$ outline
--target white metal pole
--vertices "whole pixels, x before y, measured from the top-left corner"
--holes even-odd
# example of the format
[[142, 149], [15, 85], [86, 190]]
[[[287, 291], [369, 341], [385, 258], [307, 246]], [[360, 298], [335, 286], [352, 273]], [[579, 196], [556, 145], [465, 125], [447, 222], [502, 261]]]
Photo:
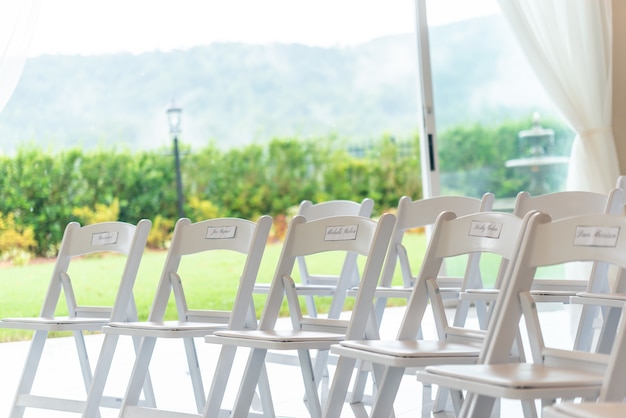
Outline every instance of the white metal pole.
[[420, 131], [421, 169], [422, 176], [423, 198], [436, 196], [440, 194], [439, 164], [436, 131], [431, 65], [426, 6], [426, 0], [415, 0], [417, 46], [418, 58], [418, 70], [420, 78], [420, 93], [422, 116]]

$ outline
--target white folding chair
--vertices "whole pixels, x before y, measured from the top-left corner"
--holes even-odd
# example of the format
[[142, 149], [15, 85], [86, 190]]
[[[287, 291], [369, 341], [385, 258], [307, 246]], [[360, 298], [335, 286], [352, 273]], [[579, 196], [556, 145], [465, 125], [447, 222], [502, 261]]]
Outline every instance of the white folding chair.
[[[570, 303], [582, 305], [581, 316], [576, 337], [575, 347], [582, 350], [594, 350], [607, 353], [612, 345], [611, 335], [614, 335], [623, 305], [626, 301], [626, 271], [607, 271], [604, 267], [594, 274], [602, 276], [602, 281], [598, 280], [593, 286], [589, 286], [583, 291], [570, 298]], [[621, 176], [617, 178], [616, 187], [622, 190], [622, 201], [617, 213], [623, 213], [626, 202], [626, 176]]]
[[[256, 328], [256, 317], [252, 300], [252, 292], [272, 223], [271, 216], [261, 216], [257, 222], [236, 218], [216, 218], [194, 223], [186, 218], [179, 219], [175, 227], [171, 243], [148, 318], [147, 322], [112, 322], [102, 329], [105, 334], [103, 347], [114, 346], [120, 335], [142, 338], [119, 416], [145, 416], [156, 413], [153, 404], [147, 409], [138, 403], [158, 338], [182, 339], [198, 415], [203, 411], [206, 399], [194, 338], [203, 337], [218, 329], [235, 329]], [[185, 263], [184, 259], [202, 257], [207, 268], [203, 284], [210, 283], [216, 285], [227, 278], [210, 271], [226, 254], [241, 254], [241, 269], [234, 272], [234, 279], [240, 281], [231, 310], [218, 310], [189, 305], [185, 292], [190, 293], [194, 287], [188, 283], [184, 286], [184, 275], [181, 269]], [[106, 358], [96, 370], [92, 389], [83, 416], [88, 418], [96, 415], [109, 370], [109, 366], [114, 356], [114, 350], [103, 350], [100, 358]], [[173, 294], [178, 319], [165, 321], [167, 305]]]
[[[571, 298], [569, 302], [589, 305], [582, 309], [590, 309], [584, 320], [589, 321], [585, 324], [581, 318], [576, 349], [593, 349], [599, 352], [608, 353], [614, 342], [611, 337], [615, 334], [618, 321], [626, 299], [626, 294], [624, 270], [614, 273], [607, 293], [601, 292], [582, 292]], [[564, 402], [543, 408], [543, 417], [548, 418], [620, 418], [626, 415], [626, 402], [586, 402], [579, 404]], [[592, 347], [593, 335], [585, 335], [579, 331], [584, 330], [590, 334], [594, 331], [593, 322], [596, 318], [597, 311], [602, 311], [600, 330], [596, 347]], [[606, 378], [603, 386], [615, 388], [626, 388], [626, 384], [611, 381], [611, 378]], [[616, 187], [626, 191], [626, 176], [619, 176], [616, 183]], [[626, 206], [626, 201], [622, 201], [622, 207]]]
[[[358, 269], [356, 262], [356, 254], [346, 252], [341, 269], [337, 268], [337, 274], [322, 274], [313, 271], [308, 267], [307, 257], [298, 257], [297, 262], [299, 271], [300, 281], [296, 283], [296, 289], [299, 295], [304, 296], [308, 316], [318, 316], [315, 300], [316, 297], [331, 297], [332, 301], [327, 314], [328, 318], [339, 318], [348, 290], [359, 283]], [[368, 197], [359, 202], [344, 200], [332, 200], [314, 204], [308, 200], [301, 201], [297, 215], [303, 216], [309, 221], [331, 216], [356, 215], [371, 218], [374, 205], [374, 201]], [[268, 293], [270, 284], [257, 283], [255, 287], [255, 293]], [[343, 272], [341, 276], [338, 272]]]
[[[429, 300], [434, 310], [444, 311], [444, 302], [436, 280], [442, 264], [448, 259], [462, 255], [491, 253], [503, 260], [509, 260], [515, 256], [530, 216], [523, 219], [508, 213], [494, 212], [481, 212], [457, 218], [453, 212], [444, 212], [437, 219], [421, 269], [418, 275], [397, 336], [395, 340], [345, 340], [331, 347], [331, 351], [339, 356], [324, 417], [336, 417], [340, 415], [346, 396], [346, 392], [356, 359], [374, 364], [376, 392], [370, 415], [362, 407], [358, 416], [385, 417], [392, 416], [394, 401], [403, 375], [408, 368], [420, 368], [432, 364], [476, 363], [485, 332], [474, 327], [449, 326], [444, 312], [435, 316], [437, 340], [422, 340], [417, 337]], [[423, 416], [430, 416], [430, 404], [424, 403]], [[354, 409], [358, 400], [350, 399], [351, 405]], [[423, 397], [430, 396], [426, 390]]]
[[[535, 196], [531, 196], [526, 192], [521, 192], [516, 199], [514, 211], [518, 216], [523, 216], [529, 209], [548, 213], [553, 220], [574, 216], [606, 213], [610, 214], [619, 213], [622, 208], [623, 191], [614, 187], [608, 194], [582, 191], [564, 191]], [[552, 279], [537, 277], [533, 284], [532, 292], [537, 301], [569, 303], [569, 298], [578, 292], [588, 290], [602, 285], [602, 278], [593, 278], [588, 274], [584, 274], [585, 278], [577, 279], [560, 278]]]
[[[519, 255], [507, 274], [509, 278], [504, 296], [495, 307], [496, 313], [491, 324], [477, 365], [446, 365], [430, 366], [417, 373], [418, 380], [428, 384], [435, 384], [461, 391], [468, 391], [460, 412], [461, 417], [486, 417], [491, 413], [496, 398], [521, 399], [527, 416], [536, 416], [534, 401], [540, 399], [545, 406], [559, 399], [573, 399], [619, 401], [623, 400], [626, 375], [622, 371], [626, 353], [626, 321], [622, 321], [610, 355], [546, 346], [541, 330], [536, 302], [530, 292], [537, 270], [542, 267], [578, 261], [586, 261], [611, 264], [621, 268], [626, 267], [626, 217], [608, 214], [576, 216], [552, 221], [547, 214], [539, 214], [532, 217]], [[533, 363], [509, 363], [507, 353], [515, 337], [523, 313], [533, 359]], [[604, 385], [606, 378], [614, 379], [615, 385]]]
[[[22, 417], [26, 408], [49, 409], [80, 413], [85, 404], [85, 400], [73, 399], [61, 399], [51, 396], [33, 394], [32, 390], [49, 332], [72, 331], [76, 346], [85, 389], [87, 393], [92, 383], [92, 371], [84, 339], [84, 332], [96, 332], [111, 321], [137, 320], [137, 315], [133, 290], [134, 284], [151, 225], [150, 220], [140, 220], [137, 225], [120, 222], [105, 222], [81, 227], [78, 223], [72, 222], [67, 225], [39, 317], [25, 318], [5, 318], [0, 321], [0, 327], [7, 328], [32, 329], [34, 333], [11, 411], [11, 418]], [[108, 306], [89, 306], [89, 288], [97, 287], [101, 284], [90, 282], [91, 277], [84, 277], [72, 274], [71, 266], [73, 261], [82, 256], [97, 253], [112, 253], [126, 255], [124, 267], [118, 280], [106, 283], [118, 285], [116, 296]], [[108, 397], [102, 401], [111, 407], [119, 407], [119, 397]], [[148, 381], [146, 387], [146, 399], [149, 404], [153, 402], [152, 392]], [[67, 316], [62, 315], [62, 291], [67, 309]], [[84, 288], [81, 293], [80, 283], [89, 283], [91, 287]], [[59, 379], [69, 379], [64, 373]], [[136, 349], [140, 340], [134, 339]], [[112, 274], [120, 274], [113, 269]]]
[[[346, 216], [328, 217], [310, 221], [301, 216], [295, 216], [290, 224], [279, 261], [259, 324], [259, 329], [252, 331], [217, 331], [212, 335], [206, 337], [206, 342], [222, 344], [217, 370], [214, 376], [204, 417], [215, 417], [219, 416], [231, 368], [231, 364], [238, 348], [247, 347], [250, 351], [230, 417], [243, 417], [248, 415], [255, 386], [265, 363], [267, 350], [297, 350], [300, 369], [304, 381], [306, 406], [311, 417], [321, 417], [321, 404], [317, 389], [320, 380], [313, 368], [310, 351], [315, 350], [327, 351], [331, 345], [345, 338], [363, 338], [366, 332], [377, 333], [377, 327], [373, 322], [373, 308], [374, 292], [378, 282], [395, 219], [393, 214], [385, 214], [378, 221], [358, 216]], [[334, 251], [353, 252], [366, 258], [357, 295], [351, 312], [346, 312], [349, 318], [342, 319], [303, 317], [292, 277], [291, 277], [297, 257]], [[292, 326], [282, 329], [276, 327], [278, 316], [286, 294]], [[319, 354], [315, 362], [321, 361]]]
[[[552, 219], [559, 219], [574, 216], [589, 214], [618, 213], [622, 208], [623, 190], [615, 188], [606, 194], [582, 191], [565, 191], [533, 196], [526, 192], [520, 192], [517, 196], [513, 213], [518, 216], [523, 216], [530, 211], [539, 211], [550, 214]], [[565, 277], [554, 277], [554, 273], [543, 273], [536, 278], [531, 292], [537, 302], [569, 304], [570, 298], [579, 292], [595, 290], [606, 287], [606, 270], [604, 266], [593, 263], [575, 263], [563, 267]], [[495, 292], [491, 289], [486, 290], [478, 289], [471, 289], [459, 295], [462, 300], [490, 302], [495, 298]], [[580, 323], [577, 346], [582, 348], [591, 327], [591, 313], [584, 309], [581, 314], [586, 320]], [[497, 288], [501, 288], [501, 284], [496, 284]]]
[[[480, 199], [467, 196], [438, 196], [413, 201], [410, 197], [404, 196], [399, 199], [394, 230], [388, 250], [380, 283], [376, 291], [377, 300], [375, 306], [377, 323], [381, 324], [386, 306], [389, 298], [409, 299], [417, 276], [414, 272], [415, 263], [410, 261], [423, 257], [423, 254], [409, 254], [403, 242], [408, 231], [419, 228], [427, 229], [428, 237], [439, 214], [445, 211], [453, 211], [458, 217], [482, 211], [490, 211], [493, 207], [495, 196], [491, 193], [485, 193]], [[451, 260], [443, 260], [438, 281], [444, 290], [443, 294], [448, 302], [452, 300], [457, 304], [459, 292], [469, 288], [482, 287], [479, 266], [480, 258], [479, 254], [469, 254], [464, 275], [459, 277], [449, 274], [449, 268], [445, 265]], [[369, 365], [362, 364], [353, 385], [352, 396], [363, 401], [365, 388], [369, 374]], [[457, 306], [454, 324], [458, 326], [462, 326], [468, 314], [470, 302], [461, 301], [461, 306]], [[480, 322], [486, 317], [486, 309], [484, 304], [476, 303], [476, 308]], [[393, 286], [393, 277], [399, 265], [402, 281], [402, 286]], [[347, 294], [352, 294], [356, 290], [352, 290]]]
[[[423, 227], [432, 228], [439, 214], [445, 211], [452, 211], [458, 216], [463, 216], [474, 213], [492, 210], [495, 197], [492, 193], [485, 193], [481, 199], [465, 196], [440, 196], [412, 201], [411, 197], [404, 196], [399, 200], [396, 214], [397, 218], [384, 266], [380, 285], [377, 289], [376, 316], [380, 325], [388, 297], [409, 299], [417, 276], [411, 266], [411, 257], [403, 243], [403, 239], [409, 230]], [[479, 259], [478, 255], [470, 255], [471, 261], [467, 263], [467, 268], [463, 277], [454, 277], [447, 274], [445, 262], [443, 264], [438, 280], [441, 287], [447, 290], [446, 297], [458, 298], [458, 292], [468, 287], [472, 288], [483, 287], [478, 267]], [[402, 286], [392, 286], [392, 279], [399, 264], [401, 272]], [[462, 325], [469, 304], [464, 304], [454, 325]]]

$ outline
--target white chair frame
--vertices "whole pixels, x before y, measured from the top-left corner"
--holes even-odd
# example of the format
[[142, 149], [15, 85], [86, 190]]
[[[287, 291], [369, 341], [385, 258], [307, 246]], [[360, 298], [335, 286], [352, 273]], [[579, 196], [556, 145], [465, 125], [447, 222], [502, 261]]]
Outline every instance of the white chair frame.
[[[297, 263], [300, 275], [300, 283], [296, 282], [296, 292], [304, 297], [308, 316], [317, 317], [315, 297], [333, 297], [327, 316], [331, 318], [339, 318], [348, 290], [359, 283], [358, 268], [356, 262], [357, 256], [353, 253], [346, 253], [343, 263], [343, 268], [337, 271], [342, 275], [320, 274], [310, 271], [307, 261], [307, 257], [297, 257]], [[321, 202], [315, 204], [309, 200], [305, 200], [300, 203], [297, 215], [303, 216], [309, 221], [332, 216], [354, 215], [368, 218], [371, 217], [374, 205], [374, 201], [368, 197], [359, 202], [344, 200], [333, 200]], [[255, 293], [269, 293], [269, 284], [259, 284], [255, 285]]]
[[[476, 254], [489, 253], [496, 254], [506, 261], [514, 258], [526, 228], [529, 217], [521, 218], [507, 213], [491, 212], [481, 212], [457, 218], [453, 212], [444, 212], [437, 219], [421, 269], [415, 284], [396, 340], [346, 340], [331, 347], [332, 353], [340, 354], [324, 416], [329, 417], [339, 416], [345, 401], [347, 387], [351, 377], [351, 372], [357, 360], [373, 363], [376, 389], [373, 405], [369, 416], [363, 407], [359, 407], [357, 416], [387, 417], [393, 415], [393, 405], [401, 380], [407, 369], [413, 370], [433, 364], [469, 364], [477, 362], [484, 334], [481, 330], [449, 326], [444, 313], [434, 316], [438, 338], [430, 341], [420, 340], [418, 334], [429, 300], [434, 310], [444, 310], [444, 301], [437, 285], [437, 277], [444, 259], [464, 254]], [[431, 406], [429, 402], [423, 401], [422, 416], [430, 416]], [[350, 399], [353, 410], [361, 399]], [[423, 395], [424, 399], [431, 395], [425, 387]]]
[[[84, 336], [84, 332], [96, 332], [111, 321], [122, 321], [137, 320], [137, 314], [133, 292], [133, 288], [151, 225], [151, 221], [143, 219], [136, 225], [121, 222], [104, 222], [81, 227], [77, 222], [70, 222], [66, 227], [60, 249], [39, 317], [25, 318], [4, 318], [0, 323], [0, 327], [35, 330], [33, 337], [10, 413], [11, 418], [23, 417], [26, 408], [49, 409], [80, 413], [86, 401], [74, 399], [63, 399], [33, 394], [32, 389], [49, 333], [56, 331], [71, 331], [74, 338], [86, 393], [90, 391], [93, 382], [92, 371]], [[110, 306], [89, 306], [78, 303], [85, 299], [75, 292], [72, 280], [68, 271], [72, 260], [84, 255], [111, 252], [126, 255], [124, 268], [118, 283], [117, 293]], [[155, 403], [148, 375], [144, 385], [146, 401], [150, 406]], [[120, 397], [106, 397], [101, 400], [104, 405], [114, 408], [120, 408]], [[57, 316], [56, 312], [63, 292], [69, 316]], [[136, 351], [140, 341], [136, 337], [133, 341]], [[103, 361], [99, 357], [98, 364]], [[74, 282], [80, 278], [74, 277]]]
[[[217, 370], [214, 376], [206, 408], [203, 417], [218, 417], [222, 408], [222, 403], [230, 372], [230, 366], [238, 348], [246, 347], [251, 350], [230, 417], [243, 417], [248, 416], [255, 386], [259, 379], [268, 350], [296, 350], [305, 389], [305, 400], [310, 417], [321, 417], [321, 401], [317, 389], [320, 378], [316, 373], [312, 363], [310, 350], [328, 351], [331, 345], [345, 338], [362, 338], [367, 332], [377, 334], [377, 327], [373, 322], [373, 308], [374, 292], [378, 282], [395, 219], [395, 215], [385, 214], [377, 221], [358, 216], [335, 216], [309, 221], [301, 216], [295, 216], [290, 224], [265, 307], [260, 320], [258, 331], [217, 331], [212, 335], [206, 337], [206, 342], [222, 344]], [[326, 251], [346, 251], [356, 253], [367, 258], [362, 274], [358, 293], [349, 319], [303, 317], [291, 275], [297, 257]], [[287, 329], [276, 329], [276, 320], [286, 294], [293, 328]], [[316, 363], [320, 361], [319, 354]]]
[[[252, 297], [252, 290], [255, 283], [272, 223], [271, 216], [262, 216], [256, 222], [237, 218], [216, 218], [193, 223], [187, 218], [178, 219], [147, 322], [113, 322], [102, 328], [106, 338], [103, 347], [114, 343], [123, 335], [142, 338], [120, 411], [119, 417], [144, 416], [157, 413], [156, 406], [151, 405], [147, 408], [139, 402], [141, 392], [158, 338], [179, 339], [183, 342], [197, 413], [202, 413], [206, 400], [198, 356], [194, 340], [220, 329], [255, 329], [257, 324]], [[211, 310], [196, 306], [191, 309], [188, 305], [183, 284], [185, 279], [179, 272], [179, 267], [186, 256], [201, 254], [208, 259], [220, 257], [226, 251], [245, 255], [241, 267], [238, 287], [231, 310]], [[95, 372], [94, 384], [82, 417], [87, 418], [95, 416], [99, 402], [99, 396], [104, 388], [114, 351], [103, 349], [101, 357], [107, 359]], [[164, 320], [168, 301], [172, 296], [176, 302], [177, 320]], [[207, 272], [206, 281], [222, 279]], [[163, 416], [170, 411], [158, 410]], [[177, 416], [177, 412], [173, 410], [171, 416]]]
[[[417, 373], [418, 380], [430, 384], [442, 385], [458, 391], [467, 390], [468, 394], [459, 414], [463, 417], [485, 417], [491, 413], [496, 398], [521, 399], [527, 416], [536, 416], [532, 407], [535, 400], [541, 400], [544, 406], [554, 403], [556, 399], [570, 399], [581, 398], [587, 400], [622, 401], [625, 395], [626, 377], [621, 369], [626, 359], [626, 321], [621, 321], [610, 355], [545, 347], [534, 297], [530, 292], [536, 271], [539, 267], [576, 261], [592, 261], [611, 264], [621, 268], [626, 267], [624, 255], [626, 248], [626, 217], [608, 214], [578, 216], [552, 221], [547, 214], [538, 214], [531, 219], [529, 230], [515, 264], [506, 275], [510, 278], [503, 302], [496, 305], [497, 314], [490, 326], [478, 365], [443, 366], [431, 366]], [[509, 363], [504, 354], [512, 344], [522, 313], [526, 321], [534, 363]]]

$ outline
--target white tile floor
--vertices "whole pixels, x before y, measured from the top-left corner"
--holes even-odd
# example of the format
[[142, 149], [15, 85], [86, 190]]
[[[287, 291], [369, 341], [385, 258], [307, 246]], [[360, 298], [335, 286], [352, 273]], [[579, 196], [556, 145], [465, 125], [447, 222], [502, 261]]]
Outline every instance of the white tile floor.
[[[159, 340], [153, 361], [151, 371], [159, 408], [194, 412], [194, 404], [185, 363], [182, 342], [175, 340]], [[73, 341], [69, 338], [49, 339], [41, 366], [47, 376], [35, 381], [35, 390], [38, 394], [61, 395], [75, 394], [80, 398], [82, 391], [78, 366], [75, 361]], [[302, 389], [297, 371], [291, 366], [269, 363], [268, 370], [276, 411], [279, 416], [300, 417], [308, 416], [301, 399]], [[0, 343], [0, 416], [7, 416], [26, 354], [29, 342]], [[132, 346], [129, 338], [121, 338], [105, 391], [109, 395], [123, 395], [129, 371], [133, 362]], [[422, 387], [412, 375], [406, 375], [397, 396], [396, 409], [396, 418], [420, 417]], [[562, 309], [544, 313], [545, 322], [549, 327], [549, 339], [556, 341], [571, 341], [568, 311]], [[205, 377], [206, 390], [210, 384], [214, 362], [218, 348], [199, 340], [197, 346]], [[389, 309], [383, 327], [385, 336], [394, 336], [393, 324], [398, 324], [402, 308]], [[28, 408], [24, 418], [45, 418], [77, 416], [69, 413], [37, 410]], [[505, 417], [518, 417], [522, 415], [516, 403], [504, 401], [503, 406]], [[96, 358], [102, 335], [92, 335], [87, 337], [92, 358]], [[117, 416], [117, 410], [103, 408], [103, 418]], [[341, 417], [355, 417], [350, 408], [346, 405]], [[240, 369], [243, 361], [236, 361], [233, 369]], [[235, 389], [232, 389], [226, 402], [232, 401]]]

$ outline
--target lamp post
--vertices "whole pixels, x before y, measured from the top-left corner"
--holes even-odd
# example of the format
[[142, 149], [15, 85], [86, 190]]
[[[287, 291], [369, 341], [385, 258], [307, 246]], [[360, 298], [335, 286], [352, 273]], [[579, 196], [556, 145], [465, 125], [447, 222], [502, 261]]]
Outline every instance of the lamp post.
[[176, 107], [173, 102], [172, 105], [167, 110], [167, 114], [170, 132], [173, 137], [176, 179], [177, 195], [177, 206], [179, 219], [180, 218], [184, 217], [182, 181], [180, 165], [180, 157], [178, 143], [178, 136], [180, 132], [181, 118], [182, 108]]

